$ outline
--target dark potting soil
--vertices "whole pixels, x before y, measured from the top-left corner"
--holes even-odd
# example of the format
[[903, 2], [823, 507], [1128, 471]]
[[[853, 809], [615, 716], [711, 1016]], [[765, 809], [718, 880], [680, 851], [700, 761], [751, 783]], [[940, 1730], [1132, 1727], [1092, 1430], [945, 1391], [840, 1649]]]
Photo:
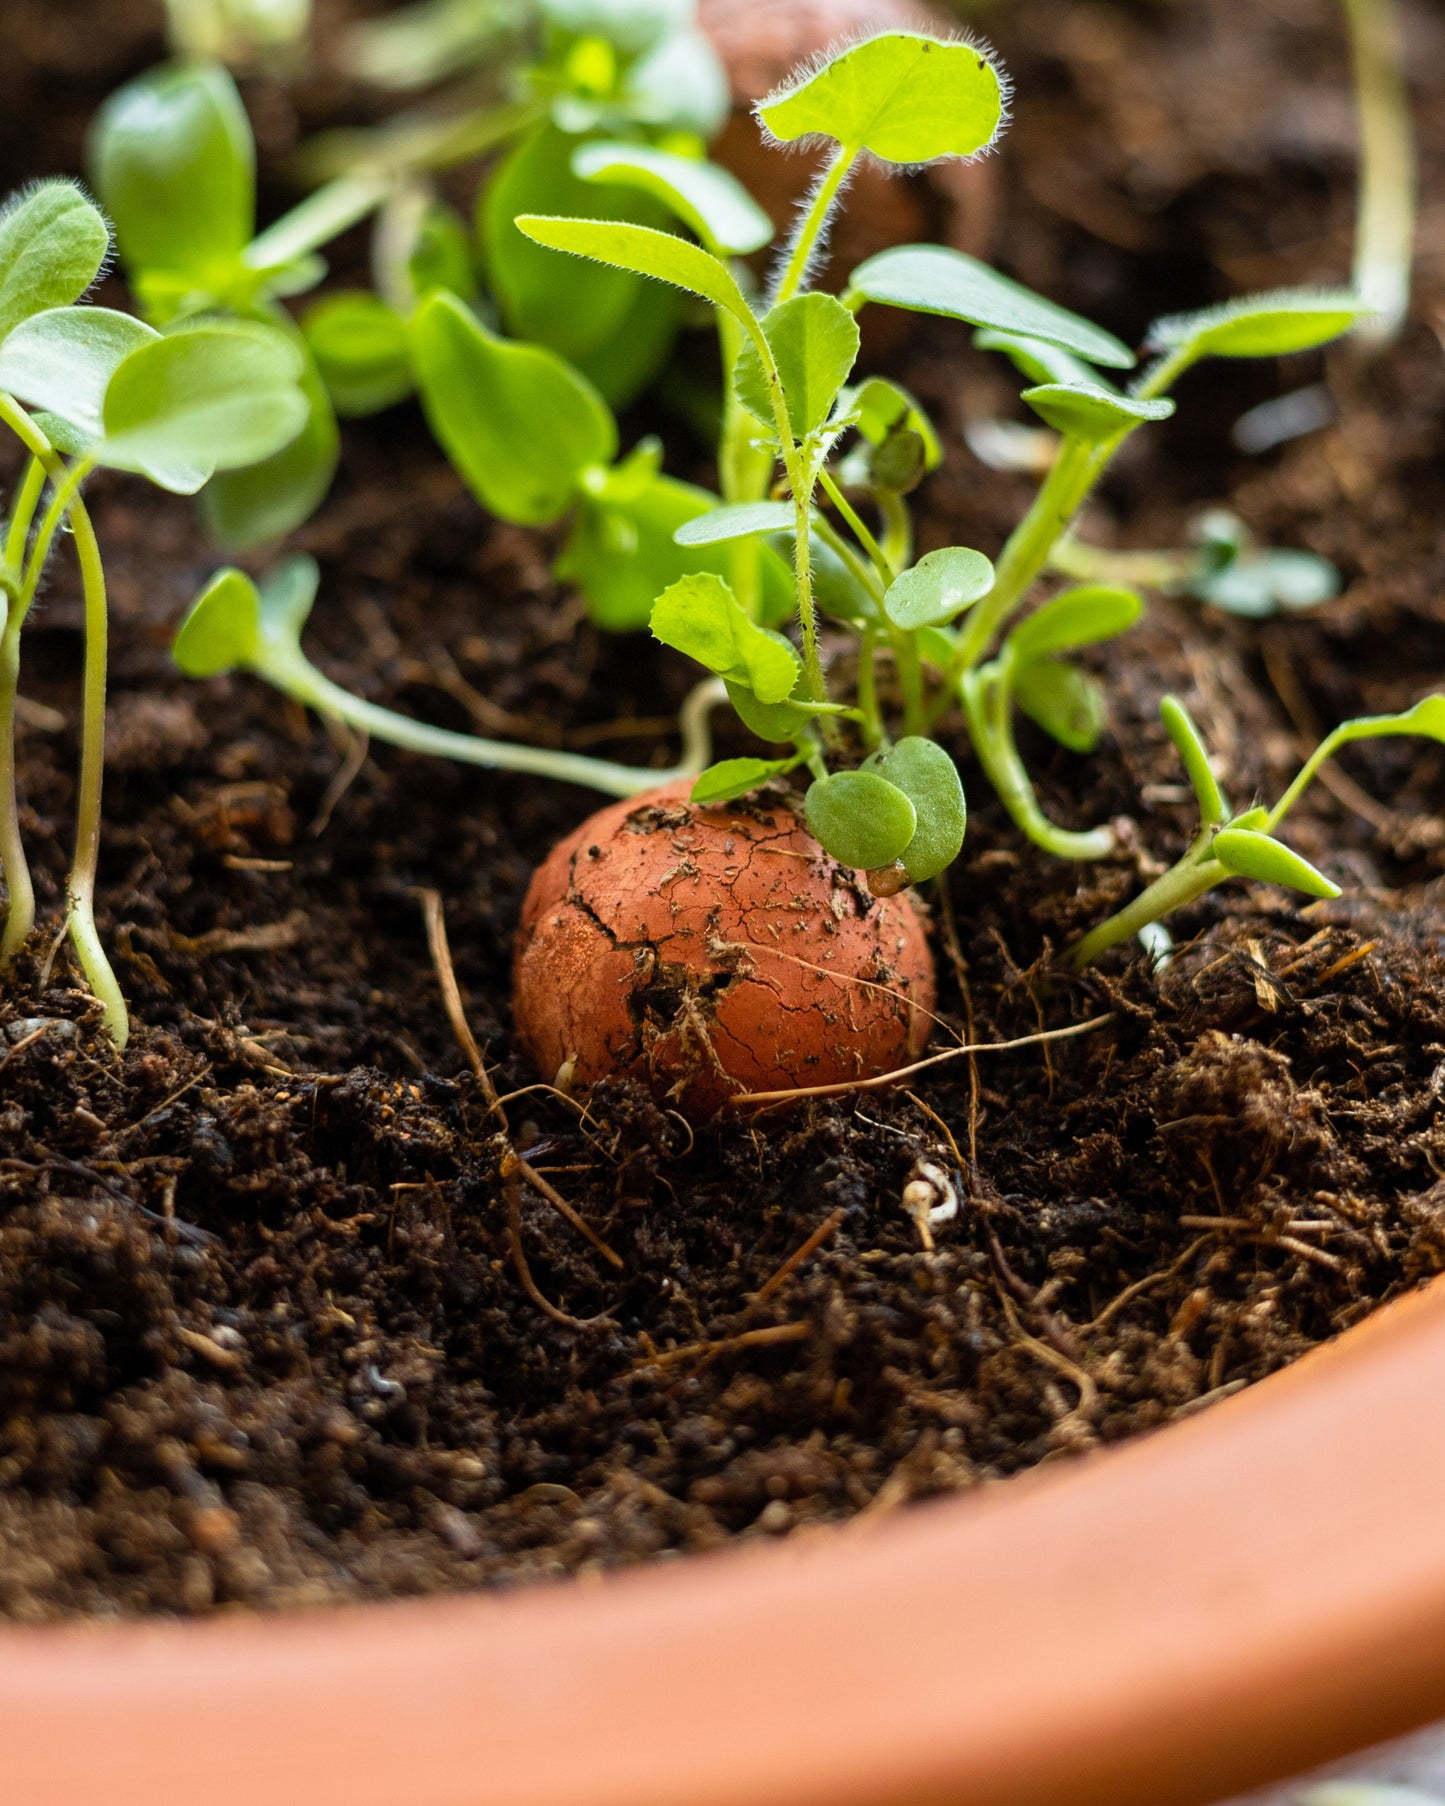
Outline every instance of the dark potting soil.
[[[1303, 907], [1271, 889], [1215, 893], [1175, 923], [1183, 949], [1165, 973], [1121, 950], [1083, 978], [1058, 976], [1056, 952], [1180, 849], [1194, 825], [1156, 710], [1171, 686], [1197, 711], [1235, 795], [1278, 789], [1319, 724], [1402, 705], [1445, 681], [1445, 374], [1439, 197], [1445, 161], [1445, 36], [1438, 13], [1408, 6], [1427, 195], [1415, 322], [1385, 358], [1208, 367], [1185, 382], [1178, 420], [1139, 439], [1088, 524], [1101, 544], [1177, 544], [1197, 506], [1227, 499], [1267, 542], [1312, 547], [1340, 565], [1345, 595], [1307, 617], [1251, 625], [1170, 600], [1106, 655], [1114, 732], [1089, 760], [1028, 742], [1048, 809], [1071, 826], [1125, 813], [1139, 824], [1135, 858], [1066, 868], [1021, 843], [963, 757], [973, 811], [966, 856], [932, 906], [947, 1028], [989, 1042], [1110, 1015], [1080, 1039], [952, 1061], [905, 1089], [695, 1130], [634, 1090], [600, 1086], [582, 1113], [538, 1089], [508, 1103], [514, 1145], [614, 1251], [610, 1262], [539, 1193], [503, 1182], [504, 1142], [443, 1014], [417, 893], [440, 893], [469, 1015], [500, 1092], [529, 1086], [508, 1031], [509, 943], [530, 870], [596, 802], [580, 792], [344, 744], [254, 681], [183, 682], [166, 651], [184, 602], [215, 563], [183, 503], [103, 477], [93, 488], [116, 620], [101, 921], [138, 1024], [123, 1058], [108, 1048], [54, 934], [73, 802], [79, 607], [63, 558], [26, 645], [22, 796], [48, 923], [0, 1008], [0, 1610], [16, 1618], [282, 1606], [538, 1580], [884, 1511], [1149, 1429], [1253, 1382], [1445, 1266], [1445, 752], [1401, 739], [1350, 756], [1292, 820], [1295, 844], [1346, 886], [1340, 901]], [[1133, 7], [1027, 0], [988, 19], [1018, 85], [1015, 126], [994, 169], [998, 252], [1009, 269], [1134, 339], [1152, 315], [1240, 289], [1345, 272], [1351, 207], [1350, 121], [1336, 10], [1325, 0], [1186, 0]], [[373, 697], [452, 724], [663, 762], [686, 671], [644, 639], [602, 640], [550, 577], [544, 540], [485, 521], [406, 407], [351, 429], [335, 494], [297, 541], [325, 571], [309, 641], [328, 671]], [[82, 125], [104, 89], [157, 54], [154, 8], [11, 1], [0, 63], [0, 151], [5, 182], [77, 163]], [[945, 425], [949, 461], [922, 496], [924, 543], [998, 544], [1029, 490], [962, 449], [963, 418], [1012, 408], [1012, 385], [942, 326], [888, 354]], [[1262, 398], [1325, 379], [1341, 420], [1255, 461], [1230, 450], [1228, 423]], [[961, 1201], [928, 1253], [901, 1199], [920, 1160], [940, 1167]], [[277, 155], [298, 130], [285, 89], [258, 84], [251, 97]], [[341, 103], [316, 82], [302, 96], [319, 114]]]

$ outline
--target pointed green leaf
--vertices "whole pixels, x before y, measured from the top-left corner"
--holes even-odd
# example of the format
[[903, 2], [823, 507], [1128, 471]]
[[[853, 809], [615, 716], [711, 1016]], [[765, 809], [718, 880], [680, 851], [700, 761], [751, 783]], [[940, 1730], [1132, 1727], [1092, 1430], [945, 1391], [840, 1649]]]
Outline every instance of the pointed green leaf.
[[1092, 384], [1110, 393], [1116, 392], [1091, 366], [1057, 345], [1016, 333], [982, 327], [973, 336], [973, 344], [977, 349], [998, 351], [1006, 355], [1019, 371], [1036, 384]]
[[254, 140], [236, 85], [219, 65], [187, 63], [160, 67], [118, 89], [103, 105], [92, 129], [89, 150], [92, 173], [102, 204], [114, 222], [122, 256], [133, 271], [184, 272], [199, 288], [224, 281], [252, 237], [254, 226]]
[[572, 153], [572, 170], [582, 181], [638, 188], [665, 204], [715, 255], [746, 255], [769, 243], [775, 231], [771, 220], [730, 172], [704, 159], [681, 156], [637, 144], [612, 142], [587, 142]]
[[1100, 443], [1142, 422], [1168, 419], [1176, 409], [1171, 399], [1146, 400], [1122, 395], [1093, 382], [1070, 382], [1039, 385], [1023, 392], [1021, 397], [1051, 428], [1084, 443]]
[[721, 506], [699, 515], [679, 527], [673, 538], [679, 546], [697, 546], [721, 543], [746, 538], [758, 533], [790, 530], [795, 526], [796, 516], [793, 504], [788, 502], [761, 502]]
[[[833, 296], [819, 291], [794, 296], [771, 310], [760, 323], [777, 366], [794, 435], [800, 439], [825, 423], [858, 355], [860, 336], [856, 318]], [[741, 402], [759, 421], [772, 421], [772, 407], [759, 353], [752, 343], [745, 343], [736, 362], [733, 385]]]
[[233, 567], [218, 571], [197, 595], [181, 624], [172, 646], [172, 656], [183, 673], [194, 678], [206, 678], [249, 666], [260, 641], [261, 599], [253, 579]]
[[756, 105], [755, 114], [772, 137], [784, 144], [819, 136], [835, 140], [851, 152], [866, 150], [886, 161], [911, 165], [949, 156], [971, 156], [986, 148], [996, 136], [1002, 120], [1003, 94], [999, 73], [982, 49], [964, 42], [944, 42], [915, 32], [886, 32], [844, 48], [815, 70], [806, 69]]
[[895, 626], [909, 630], [946, 624], [992, 589], [995, 568], [983, 554], [969, 548], [950, 547], [925, 555], [917, 564], [894, 580], [884, 596], [884, 610]]
[[1155, 322], [1147, 336], [1150, 347], [1172, 351], [1188, 348], [1191, 360], [1210, 355], [1241, 358], [1281, 356], [1313, 349], [1339, 336], [1372, 310], [1349, 290], [1283, 289], [1237, 299], [1193, 313], [1165, 317]]
[[940, 315], [1045, 341], [1107, 368], [1130, 368], [1136, 359], [1126, 346], [1110, 334], [1005, 277], [964, 253], [938, 246], [915, 245], [884, 251], [867, 260], [851, 274], [848, 293], [852, 297], [918, 312]]
[[411, 354], [426, 416], [446, 453], [483, 505], [499, 517], [520, 525], [541, 525], [556, 519], [571, 505], [585, 469], [609, 463], [617, 450], [616, 428], [610, 411], [591, 385], [558, 356], [542, 347], [507, 341], [491, 333], [456, 296], [435, 290], [418, 308], [410, 324]]
[[958, 770], [949, 754], [935, 742], [920, 736], [906, 736], [885, 751], [874, 753], [865, 762], [863, 769], [879, 774], [903, 792], [914, 805], [917, 818], [916, 831], [901, 855], [910, 884], [922, 883], [950, 866], [961, 851], [966, 829], [966, 803]]
[[405, 398], [413, 389], [406, 322], [371, 291], [336, 291], [317, 302], [303, 314], [300, 327], [338, 414], [354, 418], [375, 413]]
[[1016, 705], [1039, 727], [1068, 750], [1080, 754], [1091, 752], [1098, 744], [1108, 719], [1102, 686], [1091, 674], [1060, 660], [1044, 659], [1019, 665], [1011, 676], [1011, 694]]
[[1316, 897], [1331, 898], [1341, 895], [1340, 888], [1294, 851], [1269, 835], [1245, 828], [1223, 828], [1215, 835], [1212, 844], [1212, 854], [1232, 874], [1297, 890]]
[[902, 856], [917, 831], [917, 814], [913, 803], [901, 790], [873, 771], [843, 771], [813, 782], [805, 798], [805, 815], [810, 832], [836, 861], [853, 869], [872, 870], [890, 866]]
[[717, 762], [698, 776], [690, 794], [690, 800], [702, 806], [721, 804], [741, 797], [757, 789], [772, 778], [783, 774], [796, 767], [797, 759], [770, 761], [749, 757], [740, 757]]
[[621, 222], [523, 214], [514, 221], [519, 231], [537, 244], [650, 277], [698, 295], [730, 313], [751, 332], [757, 323], [727, 265], [699, 246], [671, 234]]
[[163, 488], [191, 494], [218, 469], [236, 469], [263, 459], [297, 436], [309, 413], [299, 382], [304, 365], [302, 355], [283, 333], [269, 326], [243, 321], [207, 321], [140, 344], [117, 365], [106, 390], [103, 406], [104, 437], [97, 450], [103, 464], [144, 474]]
[[1445, 743], [1445, 695], [1435, 694], [1424, 698], [1410, 709], [1397, 714], [1361, 717], [1348, 721], [1332, 731], [1329, 739], [1337, 744], [1364, 739], [1400, 735], [1419, 735]]
[[716, 574], [704, 572], [682, 577], [661, 594], [652, 608], [651, 627], [654, 637], [724, 677], [746, 684], [763, 703], [779, 703], [788, 697], [796, 681], [801, 662], [788, 640], [754, 623], [738, 603], [729, 585]]
[[1082, 585], [1047, 601], [1015, 628], [1007, 638], [1014, 657], [1022, 662], [1035, 660], [1059, 652], [1111, 639], [1131, 628], [1143, 613], [1143, 601], [1133, 590], [1107, 585]]
[[25, 319], [46, 310], [65, 307], [79, 299], [96, 279], [109, 249], [109, 231], [99, 212], [73, 182], [55, 178], [13, 195], [0, 208], [0, 341]]
[[1161, 718], [1180, 758], [1198, 802], [1202, 825], [1211, 826], [1226, 820], [1228, 809], [1212, 770], [1202, 736], [1184, 704], [1176, 696], [1166, 695], [1160, 703]]
[[131, 316], [103, 308], [63, 306], [28, 316], [0, 344], [0, 388], [32, 406], [64, 419], [90, 440], [102, 433], [102, 408], [106, 387], [119, 362], [132, 351], [160, 335]]

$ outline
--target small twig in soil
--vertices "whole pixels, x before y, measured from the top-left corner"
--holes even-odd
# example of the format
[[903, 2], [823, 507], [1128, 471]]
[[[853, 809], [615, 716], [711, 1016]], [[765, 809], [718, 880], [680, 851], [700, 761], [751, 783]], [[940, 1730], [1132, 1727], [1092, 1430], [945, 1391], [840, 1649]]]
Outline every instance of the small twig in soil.
[[1133, 1300], [1176, 1275], [1208, 1240], [1208, 1235], [1195, 1238], [1168, 1267], [1149, 1274], [1127, 1286], [1110, 1301], [1089, 1324], [1083, 1325], [1080, 1333], [1099, 1332]]
[[498, 1111], [506, 1128], [506, 1117], [467, 1018], [450, 953], [442, 900], [439, 892], [430, 888], [418, 888], [415, 893], [422, 905], [429, 950], [450, 1025], [491, 1110]]
[[19, 1041], [12, 1044], [0, 1058], [0, 1073], [6, 1068], [12, 1059], [26, 1050], [48, 1034], [51, 1023], [47, 1020]]
[[1017, 1339], [1017, 1343], [1042, 1362], [1067, 1377], [1079, 1392], [1077, 1416], [1090, 1421], [1097, 1413], [1100, 1401], [1097, 1385], [1089, 1374], [1071, 1358], [1025, 1331], [1007, 1294], [1000, 1289], [1000, 1302], [1007, 1320]]
[[624, 1261], [597, 1233], [564, 1197], [533, 1167], [519, 1155], [514, 1155], [517, 1169], [532, 1189], [547, 1201], [617, 1270], [624, 1270]]
[[508, 1236], [509, 1250], [517, 1276], [531, 1302], [549, 1318], [563, 1327], [581, 1330], [602, 1326], [617, 1328], [616, 1321], [604, 1312], [587, 1319], [577, 1318], [551, 1303], [540, 1290], [532, 1276], [521, 1240], [520, 1202], [521, 1186], [521, 1163], [513, 1156], [503, 1165], [502, 1178], [508, 1213]]
[[1001, 1042], [966, 1043], [873, 1078], [844, 1081], [828, 1085], [734, 1095], [727, 1100], [728, 1107], [761, 1106], [794, 1102], [810, 1097], [837, 1096], [886, 1088], [955, 1058], [983, 1052], [1003, 1052], [1074, 1037], [1103, 1027], [1114, 1020], [1114, 1012], [1081, 1023]]
[[773, 1345], [805, 1340], [814, 1332], [812, 1322], [793, 1322], [758, 1328], [717, 1340], [691, 1343], [660, 1353], [652, 1353], [634, 1365], [633, 1372], [645, 1367], [666, 1368], [690, 1359], [710, 1359], [745, 1348]]
[[999, 1287], [1000, 1298], [1006, 1312], [1012, 1312], [1012, 1307], [1004, 1290], [1005, 1286], [1035, 1316], [1049, 1341], [1064, 1359], [1073, 1362], [1079, 1352], [1077, 1342], [1040, 1300], [1040, 1294], [1028, 1285], [1011, 1267], [991, 1223], [985, 1216], [983, 1225], [997, 1279], [1003, 1283]]
[[129, 1138], [152, 1121], [211, 1073], [214, 1064], [207, 1060], [193, 1076], [139, 1119], [121, 1130], [116, 1137], [116, 1145], [120, 1146]]
[[369, 749], [369, 737], [364, 730], [356, 729], [331, 717], [323, 717], [334, 741], [344, 734], [345, 757], [328, 785], [315, 815], [307, 830], [308, 838], [320, 838], [329, 825], [335, 809], [355, 781], [365, 762]]
[[755, 1295], [758, 1301], [766, 1299], [794, 1272], [819, 1249], [841, 1224], [846, 1213], [843, 1206], [834, 1210], [776, 1270], [764, 1283]]

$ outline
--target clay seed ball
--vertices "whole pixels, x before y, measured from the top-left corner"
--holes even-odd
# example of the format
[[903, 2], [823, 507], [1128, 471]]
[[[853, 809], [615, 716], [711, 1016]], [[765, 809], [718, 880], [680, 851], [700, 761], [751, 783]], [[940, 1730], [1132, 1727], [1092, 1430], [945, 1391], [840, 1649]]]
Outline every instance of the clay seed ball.
[[876, 1076], [917, 1058], [927, 1038], [935, 996], [933, 965], [921, 919], [909, 894], [874, 899], [861, 876], [825, 855], [777, 790], [722, 806], [701, 807], [689, 801], [690, 779], [602, 809], [556, 847], [534, 876], [524, 904], [515, 957], [514, 1014], [519, 1039], [543, 1080], [562, 1073], [581, 1088], [605, 1077], [632, 1077], [695, 1120], [707, 1119], [738, 1093], [798, 1088]]

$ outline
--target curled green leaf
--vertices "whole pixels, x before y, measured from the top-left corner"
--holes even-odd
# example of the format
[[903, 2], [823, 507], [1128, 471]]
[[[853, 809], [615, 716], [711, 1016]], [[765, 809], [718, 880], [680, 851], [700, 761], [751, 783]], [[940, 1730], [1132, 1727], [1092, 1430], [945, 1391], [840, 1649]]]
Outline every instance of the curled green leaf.
[[751, 757], [739, 757], [718, 762], [700, 774], [693, 786], [690, 797], [693, 802], [703, 806], [722, 804], [739, 798], [757, 789], [772, 778], [784, 774], [796, 766], [797, 759], [769, 761]]
[[677, 529], [674, 537], [678, 546], [698, 546], [728, 542], [762, 533], [791, 530], [796, 518], [794, 505], [784, 502], [759, 502], [721, 506], [692, 518]]
[[1135, 591], [1111, 585], [1082, 585], [1047, 601], [1011, 631], [1007, 642], [1015, 659], [1029, 661], [1117, 637], [1135, 624], [1143, 611], [1143, 601]]
[[1235, 299], [1197, 312], [1160, 318], [1150, 329], [1147, 342], [1155, 349], [1187, 352], [1191, 360], [1207, 356], [1248, 358], [1282, 356], [1312, 349], [1340, 336], [1371, 311], [1366, 303], [1349, 290], [1284, 289]]
[[1228, 814], [1228, 810], [1209, 761], [1208, 753], [1196, 724], [1180, 699], [1167, 694], [1160, 703], [1161, 718], [1183, 765], [1198, 802], [1202, 824], [1207, 827], [1223, 822]]
[[1167, 420], [1175, 410], [1175, 403], [1167, 398], [1150, 400], [1121, 395], [1092, 381], [1072, 381], [1065, 383], [1053, 382], [1024, 390], [1021, 397], [1051, 428], [1088, 445], [1103, 442], [1141, 423]]

